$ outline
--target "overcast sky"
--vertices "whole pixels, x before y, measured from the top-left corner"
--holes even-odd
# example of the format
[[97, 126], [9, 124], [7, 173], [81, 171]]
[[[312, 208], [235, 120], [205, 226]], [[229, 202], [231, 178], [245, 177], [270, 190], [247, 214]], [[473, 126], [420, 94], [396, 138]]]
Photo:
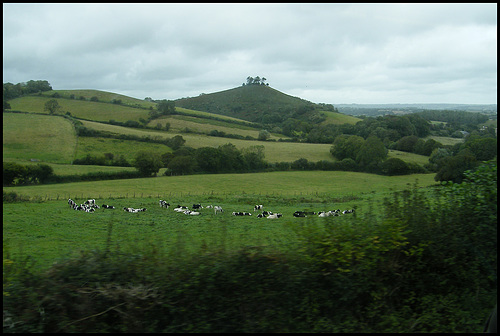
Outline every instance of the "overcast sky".
[[270, 86], [284, 93], [319, 103], [442, 103], [497, 104], [497, 4], [296, 4], [129, 4], [51, 4], [3, 3], [3, 82], [17, 83], [32, 80], [47, 80], [54, 89], [95, 89], [114, 92], [138, 98], [173, 99], [220, 91], [241, 86], [248, 76], [265, 77]]

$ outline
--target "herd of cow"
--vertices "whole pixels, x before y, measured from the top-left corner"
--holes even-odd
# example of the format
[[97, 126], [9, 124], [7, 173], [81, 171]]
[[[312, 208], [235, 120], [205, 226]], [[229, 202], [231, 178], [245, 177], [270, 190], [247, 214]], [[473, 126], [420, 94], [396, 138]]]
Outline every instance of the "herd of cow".
[[[316, 216], [320, 217], [339, 216], [343, 214], [347, 214], [354, 213], [355, 209], [346, 210], [342, 211], [338, 208], [337, 210], [314, 212], [310, 211], [295, 211], [293, 214], [294, 217], [299, 217]], [[95, 199], [89, 199], [82, 204], [78, 205], [71, 199], [68, 199], [68, 204], [75, 210], [79, 210], [87, 212], [93, 212], [97, 209], [101, 208], [108, 209], [114, 209], [116, 207], [104, 204], [100, 208], [96, 203]], [[173, 210], [188, 215], [199, 215], [202, 213], [199, 211], [205, 207], [200, 204], [193, 204], [191, 210], [186, 206], [177, 205]], [[275, 219], [283, 217], [282, 213], [275, 213], [263, 210], [263, 205], [255, 205], [253, 211], [262, 211], [255, 216], [258, 218], [262, 218]], [[215, 215], [224, 212], [221, 206], [207, 205], [204, 209], [213, 209]], [[146, 208], [138, 208], [124, 207], [123, 210], [127, 212], [134, 213], [143, 212], [147, 210]], [[232, 212], [232, 215], [237, 216], [252, 216], [252, 213], [239, 211], [237, 212]], [[171, 204], [161, 199], [159, 202], [160, 207], [168, 209]]]

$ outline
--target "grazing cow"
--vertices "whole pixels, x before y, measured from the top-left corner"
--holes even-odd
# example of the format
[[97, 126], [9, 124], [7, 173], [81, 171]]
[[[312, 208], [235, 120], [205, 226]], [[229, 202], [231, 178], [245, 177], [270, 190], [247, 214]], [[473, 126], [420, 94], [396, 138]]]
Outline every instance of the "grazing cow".
[[218, 206], [214, 206], [214, 211], [216, 215], [218, 212], [223, 213], [223, 211], [222, 207]]
[[263, 205], [255, 205], [254, 207], [254, 211], [261, 210], [263, 209]]
[[170, 205], [170, 204], [163, 200], [160, 200], [159, 203], [160, 207], [163, 207], [168, 209]]
[[200, 204], [193, 204], [192, 209], [195, 210], [203, 209], [202, 205]]

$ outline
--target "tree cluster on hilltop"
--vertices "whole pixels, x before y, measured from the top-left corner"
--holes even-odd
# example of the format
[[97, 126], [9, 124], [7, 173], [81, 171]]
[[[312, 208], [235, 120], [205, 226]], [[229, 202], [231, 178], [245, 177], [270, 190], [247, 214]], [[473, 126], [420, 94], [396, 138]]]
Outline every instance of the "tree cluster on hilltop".
[[269, 86], [269, 84], [267, 83], [265, 83], [267, 79], [264, 77], [262, 77], [262, 78], [258, 76], [254, 77], [248, 76], [246, 80], [246, 84], [244, 82], [243, 85], [266, 85]]

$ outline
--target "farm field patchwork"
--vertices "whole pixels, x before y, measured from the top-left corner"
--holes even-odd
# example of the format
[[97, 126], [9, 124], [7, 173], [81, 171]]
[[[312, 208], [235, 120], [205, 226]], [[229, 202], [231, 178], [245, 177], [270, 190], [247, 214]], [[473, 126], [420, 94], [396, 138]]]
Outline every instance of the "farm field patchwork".
[[315, 162], [322, 160], [335, 161], [330, 153], [331, 144], [325, 144], [297, 143], [286, 142], [264, 141], [252, 141], [219, 137], [214, 137], [205, 135], [184, 133], [134, 129], [113, 125], [104, 124], [88, 121], [82, 121], [84, 126], [93, 129], [119, 134], [125, 134], [137, 136], [148, 136], [153, 138], [164, 139], [171, 138], [177, 135], [181, 135], [186, 141], [185, 145], [193, 148], [208, 147], [217, 147], [229, 143], [234, 144], [238, 149], [247, 148], [251, 146], [262, 145], [265, 149], [265, 160], [271, 163], [282, 162], [292, 162], [301, 158], [305, 158], [310, 161]]

